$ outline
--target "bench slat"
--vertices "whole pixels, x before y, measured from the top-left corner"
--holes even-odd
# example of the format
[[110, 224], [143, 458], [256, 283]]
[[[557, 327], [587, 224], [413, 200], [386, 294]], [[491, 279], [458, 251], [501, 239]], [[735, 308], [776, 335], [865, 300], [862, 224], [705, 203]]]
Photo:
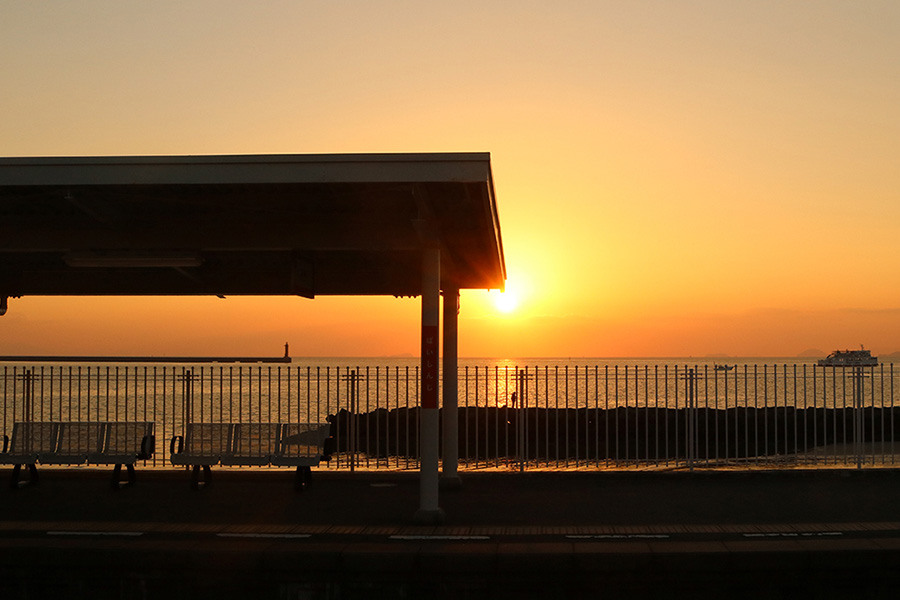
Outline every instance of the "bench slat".
[[269, 464], [272, 456], [278, 449], [282, 425], [278, 423], [243, 423], [234, 425], [234, 439], [233, 452], [222, 457], [221, 464], [233, 466], [239, 465], [258, 466]]
[[318, 464], [323, 457], [325, 440], [330, 436], [330, 425], [326, 423], [299, 423], [297, 424], [285, 424], [282, 436], [282, 441], [278, 453], [272, 457], [272, 464], [276, 466], [313, 466]]
[[0, 464], [33, 464], [42, 456], [50, 455], [55, 451], [58, 437], [58, 423], [52, 422], [14, 422], [12, 436], [8, 452], [0, 455]]
[[43, 464], [81, 464], [86, 462], [88, 453], [98, 452], [102, 446], [105, 423], [97, 422], [66, 422], [57, 424], [59, 429], [57, 446], [53, 453], [39, 455], [39, 461]]
[[190, 423], [186, 427], [182, 452], [173, 452], [170, 457], [171, 462], [176, 465], [213, 465], [219, 463], [223, 456], [227, 457], [233, 453], [233, 439], [234, 423]]
[[88, 462], [95, 464], [134, 464], [137, 460], [150, 458], [154, 452], [154, 422], [111, 422], [105, 424], [105, 432], [102, 445], [94, 452], [88, 454]]

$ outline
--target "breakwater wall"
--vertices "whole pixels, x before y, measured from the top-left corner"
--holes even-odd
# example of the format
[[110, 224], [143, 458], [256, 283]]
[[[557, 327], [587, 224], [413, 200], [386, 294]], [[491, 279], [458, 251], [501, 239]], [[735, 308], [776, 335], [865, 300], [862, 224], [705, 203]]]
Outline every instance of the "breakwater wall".
[[[801, 453], [833, 444], [891, 442], [900, 434], [900, 407], [833, 408], [743, 407], [724, 409], [702, 408], [659, 408], [621, 407], [613, 409], [583, 408], [579, 409], [466, 407], [459, 409], [459, 459], [486, 460], [510, 457], [531, 460], [587, 459], [592, 460], [685, 460], [739, 459]], [[395, 410], [380, 409], [363, 413], [351, 413], [343, 409], [330, 417], [339, 452], [361, 452], [371, 457], [418, 456], [418, 408], [400, 408]]]

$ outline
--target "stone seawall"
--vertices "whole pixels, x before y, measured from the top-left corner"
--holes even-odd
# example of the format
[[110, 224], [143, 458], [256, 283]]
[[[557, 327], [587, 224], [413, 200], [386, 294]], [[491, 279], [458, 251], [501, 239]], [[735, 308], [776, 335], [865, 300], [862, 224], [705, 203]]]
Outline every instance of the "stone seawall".
[[[900, 435], [900, 408], [831, 408], [755, 407], [677, 409], [653, 408], [581, 409], [468, 407], [459, 409], [459, 455], [461, 459], [485, 459], [523, 456], [529, 460], [576, 458], [631, 460], [678, 459], [747, 458], [806, 452], [825, 445], [858, 442], [888, 442]], [[339, 451], [358, 451], [374, 457], [418, 456], [418, 407], [353, 414], [345, 410], [330, 416]], [[526, 435], [520, 443], [519, 431]]]

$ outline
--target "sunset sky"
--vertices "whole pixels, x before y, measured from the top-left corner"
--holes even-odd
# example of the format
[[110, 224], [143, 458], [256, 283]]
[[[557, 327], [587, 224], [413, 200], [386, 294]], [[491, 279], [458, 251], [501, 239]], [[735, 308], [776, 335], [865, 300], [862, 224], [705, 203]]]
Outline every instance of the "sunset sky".
[[[466, 289], [461, 297], [460, 352], [461, 356], [791, 356], [806, 350], [865, 346], [880, 354], [900, 350], [900, 2], [886, 1], [668, 1], [522, 1], [288, 1], [0, 2], [0, 156], [429, 152], [491, 152], [508, 274], [507, 313], [497, 306], [497, 293]], [[12, 300], [0, 323], [0, 354], [273, 355], [288, 341], [294, 356], [374, 356], [418, 353], [419, 299], [369, 298], [24, 298]]]

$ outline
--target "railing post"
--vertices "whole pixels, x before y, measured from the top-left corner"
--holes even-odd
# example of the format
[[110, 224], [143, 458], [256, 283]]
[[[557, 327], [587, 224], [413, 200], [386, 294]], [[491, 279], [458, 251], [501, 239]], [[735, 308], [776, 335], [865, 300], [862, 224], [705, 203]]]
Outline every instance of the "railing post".
[[523, 473], [525, 469], [525, 462], [526, 458], [525, 453], [526, 439], [527, 433], [525, 430], [524, 421], [525, 413], [524, 409], [526, 405], [525, 402], [526, 397], [525, 388], [526, 374], [517, 368], [516, 371], [516, 391], [514, 405], [517, 423], [516, 427], [517, 437], [517, 451], [519, 462], [519, 472]]
[[183, 427], [189, 423], [193, 422], [193, 369], [183, 368], [182, 373], [182, 413]]
[[862, 450], [864, 439], [863, 429], [864, 427], [864, 419], [862, 411], [862, 407], [864, 396], [864, 376], [863, 367], [856, 365], [853, 369], [853, 403], [854, 425], [853, 429], [854, 441], [854, 447], [856, 458], [856, 465], [858, 470], [862, 470]]
[[34, 420], [33, 407], [34, 409], [34, 368], [30, 369], [25, 369], [23, 372], [23, 420], [30, 422]]
[[351, 472], [355, 472], [357, 461], [357, 435], [358, 427], [357, 394], [358, 372], [348, 368], [347, 376], [349, 411], [347, 426], [349, 464]]
[[32, 399], [34, 392], [34, 373], [31, 369], [27, 369], [22, 372], [22, 410], [23, 420], [27, 421], [31, 421], [35, 418], [32, 409]]
[[692, 473], [694, 468], [696, 445], [696, 419], [695, 394], [695, 388], [696, 374], [694, 369], [690, 368], [687, 372], [687, 396], [688, 404], [686, 429], [687, 445], [687, 456], [689, 469]]

